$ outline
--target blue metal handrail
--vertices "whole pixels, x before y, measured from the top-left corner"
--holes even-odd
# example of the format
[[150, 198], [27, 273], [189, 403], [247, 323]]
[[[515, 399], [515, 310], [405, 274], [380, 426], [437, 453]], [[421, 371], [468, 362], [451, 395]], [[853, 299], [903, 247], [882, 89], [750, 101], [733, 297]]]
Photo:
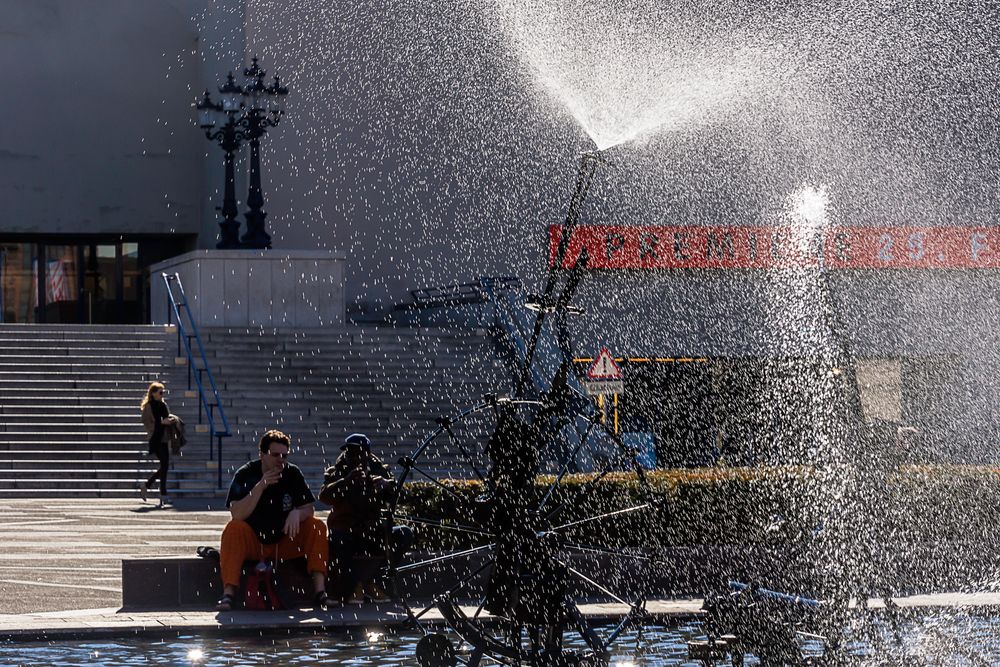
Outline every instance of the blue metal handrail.
[[[223, 461], [222, 448], [222, 438], [232, 436], [215, 380], [210, 368], [203, 344], [179, 275], [162, 273], [168, 301], [167, 324], [171, 325], [172, 317], [176, 319], [178, 340], [178, 355], [180, 354], [182, 342], [187, 357], [188, 367], [188, 389], [191, 390], [192, 376], [197, 386], [199, 397], [199, 410], [198, 423], [202, 424], [202, 414], [207, 415], [210, 434], [210, 446], [209, 457], [216, 456], [218, 480], [216, 488], [222, 488], [223, 483], [222, 474]], [[195, 354], [191, 344], [192, 339], [196, 342], [198, 354], [201, 360], [201, 367], [195, 369]], [[206, 373], [211, 393], [210, 398], [202, 380], [202, 373]], [[192, 333], [188, 332], [181, 315], [182, 309], [186, 316], [187, 325]], [[221, 429], [216, 423], [216, 413], [221, 421]], [[175, 295], [172, 285], [176, 285], [178, 295]]]

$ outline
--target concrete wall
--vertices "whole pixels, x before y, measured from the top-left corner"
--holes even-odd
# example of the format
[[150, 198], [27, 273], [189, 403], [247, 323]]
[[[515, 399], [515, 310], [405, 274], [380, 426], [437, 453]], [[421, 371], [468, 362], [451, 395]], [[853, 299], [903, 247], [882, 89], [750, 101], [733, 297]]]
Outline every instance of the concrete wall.
[[197, 250], [151, 266], [151, 310], [154, 323], [164, 323], [167, 311], [167, 297], [161, 274], [179, 274], [195, 321], [199, 327], [318, 327], [341, 328], [344, 324], [344, 285], [343, 254], [333, 251], [289, 251]]
[[0, 233], [163, 233], [196, 234], [200, 231], [203, 140], [192, 125], [193, 111], [188, 105], [200, 76], [200, 62], [195, 52], [199, 35], [190, 16], [199, 3], [192, 0], [88, 0], [1, 0], [3, 28], [0, 32], [0, 61], [6, 63], [4, 120], [0, 126]]

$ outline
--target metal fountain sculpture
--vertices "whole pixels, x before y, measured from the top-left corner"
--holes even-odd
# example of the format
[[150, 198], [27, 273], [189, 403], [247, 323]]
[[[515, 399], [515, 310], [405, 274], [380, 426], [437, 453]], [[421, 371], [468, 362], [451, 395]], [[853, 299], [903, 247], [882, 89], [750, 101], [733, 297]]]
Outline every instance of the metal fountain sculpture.
[[[398, 600], [423, 636], [416, 647], [419, 667], [479, 667], [486, 658], [504, 665], [531, 667], [606, 666], [628, 630], [644, 626], [648, 591], [641, 572], [630, 587], [607, 571], [586, 573], [574, 556], [589, 555], [630, 560], [652, 570], [663, 563], [656, 553], [614, 545], [582, 544], [572, 531], [580, 526], [652, 509], [657, 505], [635, 451], [601, 423], [590, 400], [577, 390], [568, 318], [581, 311], [571, 303], [586, 270], [587, 252], [570, 257], [570, 243], [602, 155], [595, 152], [582, 155], [576, 188], [542, 292], [525, 304], [535, 315], [518, 347], [524, 358], [511, 397], [492, 396], [457, 415], [438, 419], [438, 426], [404, 459], [390, 505], [394, 521], [457, 533], [474, 543], [466, 548], [387, 570]], [[852, 596], [865, 602], [873, 591], [885, 599], [897, 639], [900, 633], [889, 590], [872, 578], [881, 545], [858, 542], [857, 521], [850, 508], [822, 517], [821, 539], [829, 546], [816, 569], [825, 573], [814, 591], [786, 592], [764, 581], [730, 581], [724, 590], [706, 595], [706, 639], [689, 642], [689, 657], [707, 666], [727, 659], [740, 666], [746, 654], [755, 655], [765, 667], [847, 664]], [[830, 391], [840, 402], [835, 435], [847, 454], [845, 470], [859, 498], [884, 492], [884, 478], [865, 473], [874, 469], [865, 458], [878, 445], [865, 427], [852, 354], [836, 311], [823, 265], [814, 278], [826, 327], [836, 340], [826, 362]], [[577, 499], [584, 498], [612, 471], [628, 470], [636, 481], [638, 501], [625, 507], [603, 508], [587, 516], [564, 519], [571, 498], [560, 492], [569, 470], [575, 469], [578, 456], [607, 442], [616, 454], [584, 486]], [[459, 511], [462, 522], [440, 516], [415, 516], [405, 510], [406, 483], [419, 477], [434, 485]], [[436, 452], [457, 458], [467, 478], [477, 480], [484, 492], [474, 498], [437, 478], [430, 469]], [[455, 584], [419, 610], [406, 598], [407, 578], [434, 571]], [[623, 618], [614, 628], [601, 632], [580, 612], [579, 601], [594, 596], [623, 605]], [[486, 415], [491, 425], [479, 439], [463, 437], [462, 427]], [[425, 616], [435, 608], [452, 633], [434, 632], [427, 626]], [[807, 655], [800, 649], [803, 638], [823, 645], [822, 655]], [[540, 485], [543, 465], [555, 461], [559, 472]], [[575, 632], [586, 648], [566, 644]], [[575, 433], [575, 446], [566, 447], [567, 433]], [[544, 361], [538, 357], [544, 340], [548, 343]], [[852, 550], [855, 558], [845, 559], [841, 548]]]
[[[645, 617], [645, 592], [615, 590], [599, 572], [586, 572], [574, 554], [652, 562], [648, 556], [611, 546], [579, 542], [572, 532], [581, 526], [647, 510], [654, 502], [636, 453], [602, 425], [590, 400], [577, 391], [568, 316], [581, 311], [570, 304], [586, 270], [586, 253], [569, 258], [570, 241], [602, 156], [596, 152], [582, 155], [578, 178], [556, 254], [541, 294], [533, 299], [534, 322], [522, 348], [524, 362], [511, 397], [486, 396], [483, 402], [453, 417], [438, 419], [438, 426], [411, 455], [400, 460], [402, 469], [391, 504], [396, 520], [458, 532], [476, 542], [471, 548], [395, 568], [389, 574], [397, 580], [436, 568], [448, 568], [456, 583], [423, 609], [413, 609], [403, 595], [398, 598], [423, 636], [416, 650], [421, 667], [450, 667], [460, 664], [476, 667], [486, 658], [503, 664], [537, 667], [565, 667], [608, 664], [612, 646], [628, 630], [642, 624]], [[571, 519], [565, 518], [570, 501], [559, 494], [568, 474], [583, 451], [601, 443], [609, 444], [612, 454], [577, 496], [586, 498], [611, 471], [628, 470], [637, 480], [639, 499], [635, 504]], [[407, 482], [415, 478], [426, 478], [461, 509], [465, 524], [404, 514], [401, 508]], [[479, 480], [483, 492], [475, 497], [464, 496], [424, 469], [437, 450], [456, 455], [469, 479]], [[594, 595], [625, 605], [624, 619], [613, 629], [602, 634], [581, 613], [577, 600]], [[537, 386], [539, 343], [549, 330], [557, 342], [559, 360], [541, 392]], [[420, 619], [435, 608], [460, 641], [457, 647], [446, 634], [429, 631]], [[471, 420], [487, 417], [493, 426], [479, 441], [464, 439], [460, 429]], [[560, 469], [545, 486], [538, 487], [542, 463], [552, 463], [558, 452], [566, 452], [554, 461]], [[585, 648], [569, 648], [564, 643], [567, 633], [579, 635]], [[564, 434], [575, 429], [575, 447], [565, 448]]]

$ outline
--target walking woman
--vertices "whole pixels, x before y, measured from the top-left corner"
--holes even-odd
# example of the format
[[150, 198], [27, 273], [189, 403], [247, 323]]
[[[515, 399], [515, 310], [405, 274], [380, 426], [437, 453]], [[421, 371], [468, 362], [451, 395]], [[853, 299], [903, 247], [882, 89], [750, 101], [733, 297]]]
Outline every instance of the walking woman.
[[158, 469], [142, 484], [140, 493], [142, 500], [146, 501], [149, 486], [159, 478], [160, 484], [160, 494], [159, 507], [170, 501], [167, 495], [167, 474], [169, 463], [169, 448], [164, 432], [166, 427], [174, 423], [174, 418], [170, 414], [167, 404], [164, 400], [165, 386], [159, 382], [152, 382], [149, 386], [146, 395], [141, 404], [142, 416], [143, 423], [149, 436], [149, 452], [156, 455], [160, 464]]

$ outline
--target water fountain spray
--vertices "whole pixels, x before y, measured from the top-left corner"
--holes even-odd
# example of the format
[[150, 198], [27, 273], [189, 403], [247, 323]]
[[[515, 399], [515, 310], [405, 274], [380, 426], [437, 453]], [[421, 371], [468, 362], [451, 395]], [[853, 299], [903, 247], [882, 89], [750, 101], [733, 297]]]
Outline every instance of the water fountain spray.
[[[852, 622], [852, 600], [856, 599], [860, 615], [865, 615], [870, 593], [882, 597], [897, 643], [901, 638], [899, 611], [892, 599], [893, 592], [880, 579], [879, 569], [884, 567], [884, 545], [871, 524], [887, 498], [887, 471], [873, 460], [881, 443], [876, 429], [867, 428], [857, 369], [857, 360], [838, 309], [829, 270], [824, 261], [823, 230], [826, 224], [826, 189], [805, 188], [796, 193], [799, 253], [815, 256], [815, 269], [794, 269], [787, 275], [804, 297], [815, 303], [821, 332], [820, 369], [814, 381], [824, 396], [828, 412], [822, 416], [822, 444], [815, 462], [817, 481], [811, 490], [810, 500], [818, 511], [811, 519], [815, 523], [807, 539], [818, 543], [812, 550], [815, 591], [781, 591], [762, 583], [730, 581], [728, 592], [706, 596], [707, 639], [689, 643], [689, 655], [707, 665], [728, 655], [741, 664], [744, 652], [755, 654], [765, 667], [784, 665], [850, 665], [846, 637]], [[804, 637], [824, 645], [823, 657], [802, 655], [799, 644]], [[860, 629], [878, 641], [870, 615], [860, 620]]]

